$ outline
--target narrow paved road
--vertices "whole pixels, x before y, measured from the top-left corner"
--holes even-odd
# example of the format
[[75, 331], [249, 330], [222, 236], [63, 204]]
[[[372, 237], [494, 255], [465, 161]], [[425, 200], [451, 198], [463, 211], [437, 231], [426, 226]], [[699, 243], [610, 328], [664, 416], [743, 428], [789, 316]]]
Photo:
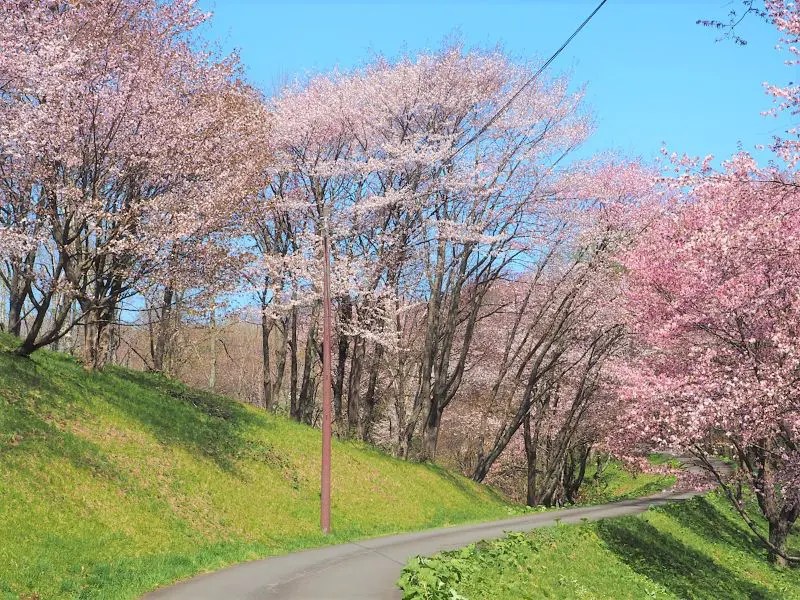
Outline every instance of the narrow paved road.
[[654, 496], [602, 505], [558, 510], [478, 524], [458, 526], [371, 539], [310, 550], [242, 564], [213, 573], [200, 576], [183, 583], [151, 593], [143, 600], [267, 600], [399, 599], [401, 595], [395, 584], [403, 566], [415, 555], [430, 555], [440, 551], [458, 548], [480, 540], [502, 537], [507, 531], [524, 531], [555, 524], [557, 520], [564, 523], [580, 523], [583, 519], [594, 520], [640, 513], [651, 507], [691, 497], [694, 493], [669, 491]]

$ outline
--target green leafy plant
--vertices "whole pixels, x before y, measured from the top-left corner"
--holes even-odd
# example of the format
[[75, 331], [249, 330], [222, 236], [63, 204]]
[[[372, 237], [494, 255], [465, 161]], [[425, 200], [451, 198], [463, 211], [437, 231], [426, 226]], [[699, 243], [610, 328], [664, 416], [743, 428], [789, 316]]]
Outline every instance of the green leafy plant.
[[[562, 525], [540, 529], [527, 533], [510, 533], [503, 539], [473, 544], [463, 549], [441, 553], [429, 558], [417, 557], [406, 566], [398, 583], [407, 600], [447, 600], [452, 598], [507, 600], [548, 598], [636, 600], [643, 599], [675, 600], [687, 598], [714, 600], [724, 599], [800, 600], [800, 572], [794, 569], [779, 569], [768, 563], [766, 553], [751, 544], [748, 532], [725, 499], [715, 493], [651, 510], [641, 516], [627, 517], [577, 525]], [[800, 540], [796, 535], [791, 541], [795, 548]]]

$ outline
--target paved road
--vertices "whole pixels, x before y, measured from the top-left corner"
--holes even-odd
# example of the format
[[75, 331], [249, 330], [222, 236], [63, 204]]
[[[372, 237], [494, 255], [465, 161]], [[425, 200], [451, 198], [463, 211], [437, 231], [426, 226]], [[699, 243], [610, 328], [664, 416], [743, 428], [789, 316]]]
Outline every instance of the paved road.
[[593, 520], [640, 513], [650, 507], [694, 496], [691, 492], [668, 491], [654, 496], [589, 507], [563, 509], [473, 525], [465, 525], [371, 539], [310, 550], [242, 564], [213, 573], [200, 576], [175, 586], [159, 590], [147, 596], [143, 600], [306, 600], [365, 599], [376, 600], [401, 598], [400, 591], [394, 586], [402, 568], [415, 555], [430, 555], [440, 551], [459, 548], [479, 540], [502, 537], [506, 531], [523, 531], [555, 524], [557, 520], [566, 523], [579, 523], [584, 519]]

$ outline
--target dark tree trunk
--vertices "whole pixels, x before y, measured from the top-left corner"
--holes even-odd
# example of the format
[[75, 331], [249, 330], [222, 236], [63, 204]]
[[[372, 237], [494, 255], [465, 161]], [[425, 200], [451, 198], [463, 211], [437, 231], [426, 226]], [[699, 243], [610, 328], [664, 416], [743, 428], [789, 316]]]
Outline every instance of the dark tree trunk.
[[281, 399], [285, 375], [285, 371], [287, 354], [287, 346], [288, 318], [285, 317], [281, 319], [279, 327], [277, 328], [280, 339], [276, 349], [276, 372], [273, 384], [273, 393], [276, 404]]
[[522, 400], [511, 420], [499, 431], [489, 452], [479, 458], [472, 474], [472, 479], [479, 482], [483, 481], [494, 463], [501, 454], [519, 428], [528, 417], [532, 404], [538, 380], [538, 371], [533, 369], [528, 379]]
[[13, 286], [9, 296], [8, 321], [8, 332], [17, 337], [20, 337], [22, 322], [22, 315], [25, 299], [25, 294], [14, 293]]
[[84, 341], [84, 366], [89, 369], [94, 370], [102, 369], [107, 360], [110, 338], [110, 331], [115, 311], [113, 307], [102, 306], [91, 308], [88, 312]]
[[[54, 296], [53, 290], [44, 293], [42, 297], [36, 301], [36, 308], [33, 319], [29, 322], [24, 339], [14, 352], [18, 355], [28, 357], [35, 351], [52, 343], [64, 335], [69, 328], [64, 327], [65, 321], [69, 315], [71, 302], [63, 302], [57, 307], [52, 320], [52, 325], [48, 331], [43, 331], [44, 324]], [[61, 271], [62, 265], [58, 264], [57, 270]]]
[[314, 409], [314, 388], [316, 384], [313, 369], [313, 365], [317, 356], [319, 356], [319, 350], [316, 338], [316, 329], [320, 306], [318, 303], [313, 309], [306, 341], [304, 356], [303, 375], [299, 398], [299, 420], [304, 423], [313, 425]]
[[262, 377], [263, 401], [265, 409], [269, 411], [274, 411], [276, 405], [273, 390], [273, 385], [270, 360], [270, 345], [269, 340], [273, 325], [272, 320], [266, 315], [266, 304], [262, 302], [261, 327], [262, 357]]
[[767, 439], [762, 441], [752, 457], [751, 464], [757, 465], [756, 477], [758, 484], [754, 490], [761, 510], [768, 523], [768, 541], [772, 547], [768, 549], [770, 561], [778, 565], [785, 566], [788, 562], [782, 554], [786, 554], [786, 541], [796, 520], [800, 517], [800, 501], [783, 498], [778, 490], [775, 473], [776, 469], [773, 458], [774, 444], [773, 440]]
[[337, 358], [336, 375], [333, 386], [334, 421], [341, 424], [343, 419], [343, 403], [344, 385], [349, 345], [349, 338], [340, 332], [338, 336], [337, 345]]
[[151, 358], [153, 362], [153, 369], [159, 372], [163, 372], [165, 368], [166, 362], [168, 342], [172, 332], [172, 309], [174, 294], [172, 287], [166, 286], [163, 291], [162, 298], [162, 304], [157, 313], [158, 317], [154, 335], [151, 332]]
[[361, 383], [364, 357], [365, 353], [365, 343], [363, 339], [355, 338], [353, 344], [353, 352], [351, 362], [350, 376], [348, 384], [347, 407], [348, 435], [353, 436], [360, 432], [361, 414]]
[[297, 308], [293, 306], [291, 314], [291, 329], [289, 345], [290, 351], [290, 417], [295, 420], [300, 421], [300, 411], [298, 399], [298, 357], [297, 334]]
[[31, 291], [31, 282], [28, 274], [32, 270], [35, 263], [35, 253], [31, 252], [23, 260], [12, 265], [12, 273], [8, 288], [9, 294], [8, 331], [17, 337], [21, 337], [21, 331], [25, 301]]
[[[523, 434], [526, 457], [526, 504], [529, 506], [536, 506], [539, 502], [537, 486], [537, 445], [538, 441], [534, 441], [534, 437], [531, 430], [531, 416], [527, 415], [523, 423]], [[538, 427], [537, 429], [537, 438], [538, 436]]]
[[570, 454], [568, 471], [569, 477], [565, 477], [565, 496], [568, 502], [573, 503], [576, 501], [578, 493], [585, 477], [586, 468], [591, 448], [587, 445], [574, 449]]
[[370, 365], [370, 369], [366, 393], [364, 397], [361, 422], [360, 423], [360, 435], [361, 439], [368, 442], [372, 442], [374, 424], [377, 417], [377, 406], [378, 402], [377, 393], [377, 383], [379, 371], [384, 349], [383, 345], [379, 345], [375, 348]]
[[[769, 542], [780, 552], [785, 553], [787, 540], [791, 529], [791, 523], [784, 519], [779, 518], [774, 520], [769, 520]], [[769, 549], [769, 557], [770, 561], [779, 566], [786, 566], [788, 561], [775, 550]]]
[[441, 424], [441, 419], [444, 407], [440, 405], [434, 399], [431, 404], [423, 429], [422, 450], [422, 457], [427, 460], [431, 461], [435, 459], [436, 449], [438, 441], [438, 436]]

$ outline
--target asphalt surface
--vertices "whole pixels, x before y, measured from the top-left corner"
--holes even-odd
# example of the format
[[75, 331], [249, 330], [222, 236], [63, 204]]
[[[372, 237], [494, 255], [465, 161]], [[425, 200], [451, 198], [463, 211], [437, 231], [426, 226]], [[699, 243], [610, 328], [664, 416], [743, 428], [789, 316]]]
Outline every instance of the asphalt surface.
[[640, 513], [651, 507], [692, 497], [694, 492], [667, 491], [654, 496], [594, 506], [556, 510], [497, 521], [444, 528], [377, 538], [331, 546], [241, 564], [213, 573], [202, 575], [174, 586], [162, 589], [145, 596], [143, 600], [307, 600], [364, 599], [377, 600], [401, 598], [400, 590], [394, 585], [409, 558], [462, 547], [476, 541], [501, 537], [508, 531], [525, 531], [561, 523], [579, 523], [583, 520], [596, 520]]

